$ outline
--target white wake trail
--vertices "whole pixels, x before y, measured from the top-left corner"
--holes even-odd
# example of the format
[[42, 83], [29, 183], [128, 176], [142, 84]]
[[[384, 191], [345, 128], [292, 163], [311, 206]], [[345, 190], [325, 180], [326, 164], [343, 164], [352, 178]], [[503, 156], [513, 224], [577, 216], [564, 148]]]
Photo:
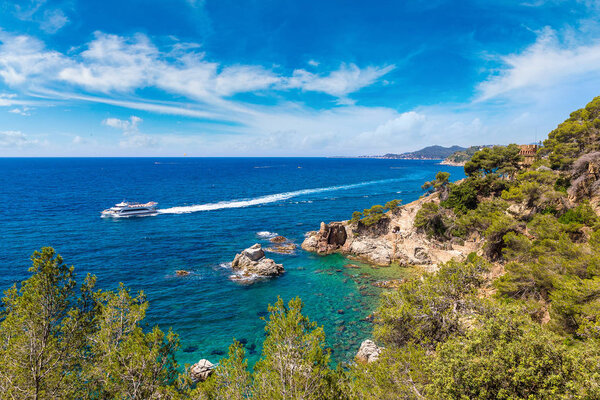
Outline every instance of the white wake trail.
[[173, 207], [157, 211], [162, 214], [179, 214], [233, 208], [240, 208], [278, 202], [299, 196], [331, 191], [346, 190], [364, 186], [385, 183], [402, 180], [403, 179], [389, 179], [382, 180], [362, 182], [354, 184], [307, 189], [268, 195], [250, 199], [246, 199], [226, 201], [196, 205]]

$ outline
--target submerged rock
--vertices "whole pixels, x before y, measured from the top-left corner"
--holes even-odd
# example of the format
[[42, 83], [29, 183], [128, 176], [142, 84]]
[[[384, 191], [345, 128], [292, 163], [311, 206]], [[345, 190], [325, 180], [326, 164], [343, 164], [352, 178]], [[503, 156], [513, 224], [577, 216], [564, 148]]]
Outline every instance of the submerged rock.
[[367, 339], [361, 343], [361, 345], [355, 357], [355, 361], [362, 363], [370, 363], [378, 360], [382, 349], [375, 344], [372, 340]]
[[284, 243], [289, 241], [286, 237], [282, 236], [276, 236], [270, 239], [271, 244], [272, 243]]
[[236, 255], [232, 263], [232, 269], [237, 273], [231, 279], [247, 279], [278, 276], [284, 273], [284, 269], [282, 264], [278, 264], [272, 259], [266, 258], [260, 244], [256, 244], [246, 249], [241, 253]]
[[297, 246], [293, 243], [289, 242], [288, 243], [278, 244], [267, 248], [266, 251], [281, 254], [291, 254], [295, 251]]
[[372, 285], [376, 287], [383, 288], [399, 288], [402, 284], [404, 281], [404, 279], [390, 279], [392, 280], [379, 281], [373, 282]]
[[192, 365], [189, 370], [189, 375], [193, 382], [203, 382], [213, 373], [215, 366], [209, 361], [205, 359], [201, 359], [200, 361]]
[[179, 276], [186, 276], [190, 274], [190, 272], [185, 270], [176, 270], [176, 275]]

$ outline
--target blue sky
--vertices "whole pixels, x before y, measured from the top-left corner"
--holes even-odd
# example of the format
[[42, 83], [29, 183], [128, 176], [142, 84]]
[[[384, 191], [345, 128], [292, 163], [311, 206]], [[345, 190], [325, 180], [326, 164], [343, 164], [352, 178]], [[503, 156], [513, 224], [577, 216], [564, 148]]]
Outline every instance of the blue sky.
[[146, 0], [96, 1], [0, 0], [0, 156], [347, 156], [415, 150], [430, 144], [453, 145], [528, 143], [542, 138], [572, 111], [600, 94], [600, 2], [591, 0], [461, 1], [403, 1]]

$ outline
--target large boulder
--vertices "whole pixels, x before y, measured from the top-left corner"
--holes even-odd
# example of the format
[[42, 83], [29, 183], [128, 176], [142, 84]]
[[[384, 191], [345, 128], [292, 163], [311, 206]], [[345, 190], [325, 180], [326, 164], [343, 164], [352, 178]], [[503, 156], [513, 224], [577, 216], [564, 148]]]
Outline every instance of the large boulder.
[[343, 222], [333, 222], [329, 224], [322, 222], [321, 223], [319, 231], [309, 232], [301, 247], [306, 250], [316, 252], [320, 254], [329, 254], [336, 251], [346, 244], [348, 237], [346, 227]]
[[244, 250], [243, 249], [243, 254], [248, 257], [251, 261], [257, 261], [264, 257], [265, 255], [264, 251], [262, 250], [261, 245], [257, 243], [252, 246], [251, 247]]
[[189, 370], [189, 375], [193, 382], [203, 382], [213, 373], [215, 366], [209, 361], [205, 359], [201, 359], [200, 361], [192, 365]]
[[235, 279], [243, 279], [267, 277], [272, 277], [280, 275], [284, 273], [283, 265], [275, 263], [272, 259], [266, 258], [260, 244], [256, 244], [236, 255], [232, 263], [232, 270], [237, 273], [232, 277]]
[[379, 357], [381, 353], [381, 348], [376, 345], [372, 340], [368, 339], [362, 342], [359, 350], [355, 357], [356, 361], [362, 363], [370, 363], [376, 361]]

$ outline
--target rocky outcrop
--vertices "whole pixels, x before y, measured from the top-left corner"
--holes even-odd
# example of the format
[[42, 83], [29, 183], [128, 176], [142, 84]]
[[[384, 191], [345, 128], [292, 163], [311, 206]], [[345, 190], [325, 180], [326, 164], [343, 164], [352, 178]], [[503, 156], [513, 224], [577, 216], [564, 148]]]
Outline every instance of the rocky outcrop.
[[192, 365], [189, 370], [189, 375], [192, 381], [197, 382], [203, 382], [213, 373], [215, 366], [209, 361], [205, 359], [201, 359], [200, 361]]
[[274, 237], [269, 240], [272, 243], [284, 243], [290, 241], [285, 237], [279, 235]]
[[600, 214], [600, 152], [593, 152], [585, 154], [576, 160], [571, 168], [571, 185], [568, 190], [569, 200], [574, 203], [587, 199], [596, 212]]
[[317, 232], [310, 232], [303, 243], [302, 248], [322, 254], [329, 254], [334, 252], [345, 244], [348, 236], [344, 222], [333, 222], [329, 224], [322, 222], [320, 226], [320, 230]]
[[434, 270], [440, 264], [454, 258], [462, 259], [472, 251], [477, 251], [481, 244], [473, 240], [457, 243], [442, 243], [428, 237], [414, 228], [414, 218], [424, 202], [439, 202], [438, 195], [434, 194], [388, 212], [376, 223], [370, 226], [366, 226], [359, 222], [345, 221], [340, 222], [322, 223], [319, 231], [308, 232], [302, 245], [303, 249], [323, 255], [338, 253], [376, 265], [385, 266], [395, 263], [402, 265], [421, 265]]
[[270, 242], [274, 244], [264, 250], [266, 251], [280, 254], [292, 254], [295, 252], [297, 245], [285, 237], [283, 236], [276, 236], [272, 238], [271, 237]]
[[246, 249], [241, 253], [236, 255], [232, 263], [232, 270], [237, 274], [232, 276], [233, 279], [245, 279], [270, 277], [274, 277], [284, 273], [284, 269], [282, 264], [278, 264], [273, 260], [265, 257], [265, 253], [262, 249], [260, 244], [256, 244]]
[[360, 347], [355, 357], [355, 360], [360, 363], [370, 363], [378, 360], [381, 353], [382, 349], [375, 344], [372, 340], [367, 339], [362, 342]]

